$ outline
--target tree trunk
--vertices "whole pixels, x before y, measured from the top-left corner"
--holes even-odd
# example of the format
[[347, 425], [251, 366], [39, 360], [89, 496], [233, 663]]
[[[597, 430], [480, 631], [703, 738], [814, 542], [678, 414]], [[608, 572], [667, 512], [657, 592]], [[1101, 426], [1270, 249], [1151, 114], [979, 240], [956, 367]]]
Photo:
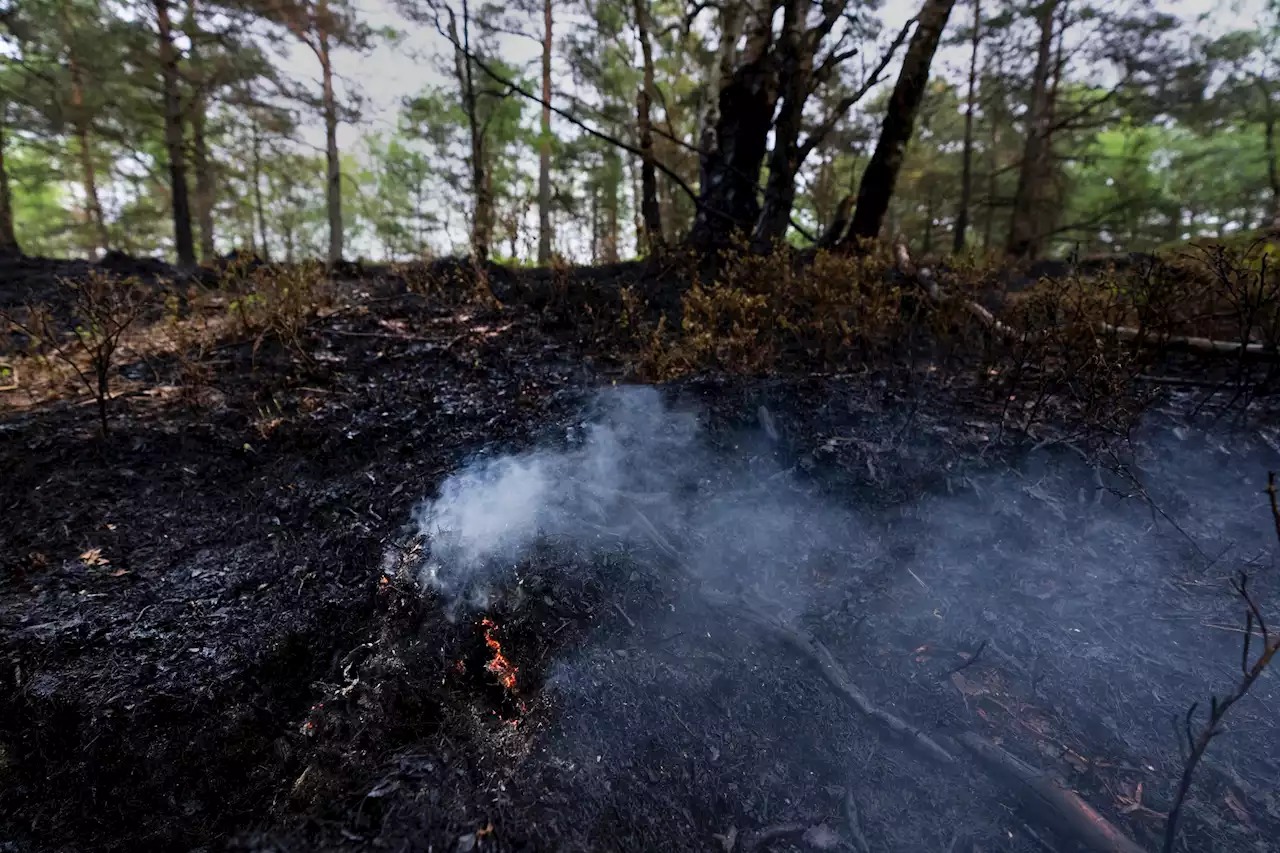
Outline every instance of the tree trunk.
[[1280, 166], [1277, 161], [1277, 148], [1275, 136], [1276, 117], [1270, 109], [1269, 102], [1264, 128], [1264, 134], [1268, 177], [1271, 194], [1270, 216], [1271, 220], [1270, 226], [1273, 230], [1280, 231]]
[[[990, 251], [994, 243], [995, 202], [998, 190], [999, 160], [999, 136], [1000, 118], [994, 106], [994, 99], [997, 93], [993, 92], [993, 96], [987, 108], [989, 128], [989, 148], [987, 160], [988, 171], [987, 176], [987, 194], [984, 209], [983, 248]], [[997, 79], [1003, 79], [1002, 69], [997, 58]]]
[[1049, 176], [1045, 175], [1050, 144], [1051, 103], [1049, 87], [1053, 61], [1053, 44], [1055, 13], [1058, 0], [1044, 0], [1036, 12], [1040, 35], [1036, 64], [1032, 80], [1030, 104], [1027, 116], [1027, 134], [1014, 197], [1007, 252], [1013, 258], [1032, 259], [1038, 254], [1042, 192]]
[[638, 39], [642, 50], [643, 83], [637, 95], [637, 125], [641, 155], [641, 211], [647, 249], [650, 254], [660, 251], [663, 245], [663, 236], [654, 161], [651, 114], [651, 106], [655, 96], [654, 65], [648, 25], [648, 0], [634, 0], [634, 12]]
[[600, 187], [594, 182], [591, 187], [591, 211], [590, 215], [591, 227], [591, 238], [590, 247], [591, 262], [593, 266], [599, 263], [601, 236], [600, 207]]
[[752, 230], [759, 216], [759, 179], [776, 104], [776, 79], [772, 54], [772, 19], [778, 0], [757, 0], [742, 60], [719, 93], [714, 145], [706, 154], [707, 164], [690, 241], [699, 250], [712, 251], [729, 246], [737, 233]]
[[955, 0], [927, 0], [918, 16], [916, 28], [904, 58], [901, 70], [888, 104], [888, 109], [875, 150], [862, 176], [852, 223], [844, 241], [845, 246], [853, 246], [860, 239], [872, 239], [878, 236], [884, 221], [913, 128], [915, 118], [927, 86], [931, 63]]
[[709, 184], [707, 170], [710, 163], [709, 153], [716, 149], [716, 128], [719, 118], [719, 96], [731, 80], [736, 58], [738, 40], [742, 32], [748, 0], [728, 0], [719, 8], [720, 40], [717, 50], [717, 67], [708, 75], [710, 80], [709, 87], [708, 104], [699, 141], [699, 172], [700, 190]]
[[925, 223], [920, 251], [922, 256], [927, 256], [932, 250], [935, 213], [935, 197], [934, 190], [931, 186], [926, 197]]
[[981, 33], [981, 0], [974, 0], [973, 7], [974, 20], [973, 25], [964, 129], [962, 163], [961, 192], [953, 238], [953, 252], [960, 253], [965, 249], [972, 197], [973, 124], [976, 101], [977, 65], [979, 53]]
[[252, 177], [255, 209], [259, 234], [259, 241], [262, 253], [262, 259], [267, 262], [271, 261], [267, 235], [267, 230], [261, 181], [262, 164], [261, 151], [261, 136], [259, 124], [256, 118], [252, 121]]
[[90, 123], [84, 100], [84, 73], [79, 61], [74, 41], [75, 37], [67, 6], [60, 4], [58, 21], [62, 37], [67, 49], [67, 62], [70, 79], [70, 91], [72, 111], [72, 122], [76, 139], [81, 170], [82, 187], [85, 194], [85, 213], [96, 243], [91, 249], [100, 249], [104, 252], [110, 248], [110, 240], [100, 199], [97, 184], [96, 168], [90, 136]]
[[551, 201], [551, 119], [553, 24], [552, 0], [544, 0], [544, 36], [542, 48], [542, 107], [538, 197], [539, 219], [539, 239], [537, 260], [540, 265], [550, 264], [552, 249]]
[[604, 219], [601, 255], [602, 263], [609, 264], [618, 262], [620, 189], [623, 178], [623, 173], [621, 159], [616, 149], [611, 146], [604, 153]]
[[214, 204], [214, 185], [212, 167], [208, 154], [206, 134], [207, 104], [207, 82], [204, 78], [200, 65], [197, 47], [200, 36], [197, 18], [196, 0], [187, 0], [187, 16], [185, 27], [191, 45], [188, 52], [188, 63], [195, 71], [191, 108], [192, 148], [192, 164], [195, 174], [196, 187], [193, 201], [200, 234], [200, 257], [206, 261], [212, 261], [216, 256], [214, 236], [213, 208]]
[[195, 252], [185, 167], [183, 112], [179, 87], [180, 83], [177, 52], [172, 40], [172, 27], [169, 14], [170, 0], [154, 0], [157, 19], [165, 108], [164, 125], [170, 177], [175, 249], [179, 265], [191, 266], [195, 264]]
[[74, 124], [86, 203], [85, 211], [96, 243], [94, 247], [105, 252], [110, 248], [110, 238], [107, 229], [98, 191], [96, 171], [87, 117], [83, 114], [83, 90], [77, 63], [71, 60], [72, 78], [71, 96], [73, 108], [75, 112]]
[[455, 51], [455, 71], [461, 91], [464, 109], [468, 122], [470, 145], [470, 163], [473, 197], [473, 211], [471, 233], [471, 247], [474, 261], [478, 264], [484, 264], [489, 258], [491, 230], [489, 226], [491, 209], [488, 193], [483, 133], [478, 120], [476, 95], [470, 58], [469, 25], [469, 4], [463, 0], [463, 29], [462, 40], [458, 39], [456, 21], [451, 9], [446, 6], [449, 19], [449, 37], [454, 44], [461, 44], [463, 49]]
[[640, 206], [642, 192], [636, 158], [630, 157], [627, 161], [628, 178], [631, 188], [633, 201], [632, 210], [633, 227], [636, 243], [636, 254], [640, 255], [645, 251], [644, 238], [645, 231]]
[[806, 23], [812, 0], [788, 0], [784, 9], [783, 27], [778, 51], [781, 57], [781, 79], [785, 88], [781, 96], [781, 104], [774, 127], [774, 143], [768, 157], [768, 176], [764, 196], [764, 204], [753, 233], [753, 243], [758, 250], [765, 250], [785, 238], [795, 197], [795, 179], [800, 163], [799, 137], [802, 130], [804, 107], [811, 89], [813, 62], [813, 46], [806, 30]]
[[838, 245], [842, 238], [848, 225], [856, 198], [855, 194], [851, 193], [843, 197], [838, 204], [832, 219], [819, 239], [817, 244], [818, 248], [831, 248]]
[[7, 143], [7, 119], [8, 107], [7, 103], [0, 107], [0, 256], [13, 256], [22, 254], [15, 233], [11, 192], [5, 159], [5, 150]]
[[194, 198], [196, 217], [200, 234], [200, 255], [204, 261], [213, 261], [216, 256], [213, 212], [214, 200], [214, 184], [205, 131], [206, 127], [205, 106], [202, 98], [198, 98], [193, 106], [192, 123], [193, 144], [192, 153], [196, 184], [196, 189]]
[[322, 99], [326, 137], [327, 184], [326, 193], [329, 234], [328, 262], [336, 263], [342, 260], [344, 249], [344, 233], [341, 194], [341, 164], [337, 141], [338, 111], [333, 79], [329, 34], [326, 29], [329, 19], [326, 0], [319, 0], [316, 18], [318, 55], [322, 72]]

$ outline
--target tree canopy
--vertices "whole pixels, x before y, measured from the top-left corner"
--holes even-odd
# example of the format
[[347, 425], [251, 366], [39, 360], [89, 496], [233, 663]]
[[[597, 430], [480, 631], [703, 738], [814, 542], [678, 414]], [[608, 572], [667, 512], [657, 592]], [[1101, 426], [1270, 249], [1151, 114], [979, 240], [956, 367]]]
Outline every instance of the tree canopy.
[[[899, 10], [824, 0], [728, 0], [719, 4], [662, 0], [528, 0], [507, 4], [444, 0], [401, 0], [378, 11], [380, 22], [397, 13], [396, 27], [380, 26], [346, 0], [11, 0], [0, 7], [0, 104], [5, 204], [0, 205], [0, 245], [31, 254], [89, 257], [113, 249], [195, 262], [239, 247], [279, 261], [310, 256], [405, 259], [457, 252], [517, 263], [547, 263], [555, 253], [578, 262], [609, 262], [686, 242], [712, 249], [744, 238], [763, 250], [781, 240], [796, 245], [904, 235], [927, 253], [969, 248], [1029, 258], [1066, 252], [1147, 250], [1182, 240], [1272, 228], [1280, 219], [1276, 124], [1280, 111], [1280, 19], [1270, 5], [1194, 18], [1172, 16], [1152, 3], [1105, 0], [926, 0], [904, 26]], [[361, 55], [390, 50], [422, 85], [387, 115], [372, 109], [381, 81], [360, 75]], [[403, 45], [404, 34], [424, 35], [425, 51]]]

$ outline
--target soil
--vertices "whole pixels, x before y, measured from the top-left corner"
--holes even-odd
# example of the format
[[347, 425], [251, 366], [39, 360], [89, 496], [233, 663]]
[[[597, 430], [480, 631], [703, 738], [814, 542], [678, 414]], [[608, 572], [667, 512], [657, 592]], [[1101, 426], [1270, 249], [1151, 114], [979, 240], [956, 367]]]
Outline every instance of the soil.
[[[125, 361], [119, 373], [130, 394], [112, 403], [112, 436], [99, 437], [94, 409], [73, 398], [0, 408], [0, 851], [115, 851], [836, 849], [850, 844], [847, 796], [874, 850], [1072, 850], [968, 761], [940, 770], [853, 713], [806, 658], [701, 596], [631, 516], [601, 518], [601, 538], [544, 537], [502, 570], [483, 609], [466, 609], [420, 580], [428, 549], [415, 515], [452, 473], [505, 453], [571, 448], [628, 371], [542, 295], [549, 273], [507, 274], [493, 288], [506, 304], [486, 310], [410, 293], [368, 269], [345, 283], [348, 305], [307, 330], [308, 365], [276, 342], [224, 341], [198, 394], [178, 386], [176, 363]], [[1280, 602], [1276, 542], [1260, 491], [1267, 468], [1280, 469], [1280, 435], [1266, 416], [1211, 420], [1171, 389], [1129, 439], [1075, 443], [1050, 426], [1032, 437], [1001, 430], [1000, 408], [962, 385], [865, 369], [849, 375], [691, 378], [658, 389], [666, 407], [698, 418], [697, 463], [657, 457], [645, 466], [669, 472], [683, 494], [648, 511], [656, 527], [713, 585], [770, 592], [769, 606], [821, 637], [873, 701], [934, 734], [976, 730], [1065, 781], [1142, 845], [1155, 850], [1181, 762], [1170, 722], [1193, 701], [1227, 689], [1239, 664], [1241, 612], [1224, 581], [1247, 566], [1259, 601]], [[1186, 823], [1187, 850], [1280, 850], [1280, 736], [1275, 679], [1268, 676], [1236, 710], [1202, 770]], [[31, 259], [6, 266], [0, 301], [10, 305], [86, 265]], [[654, 271], [626, 265], [569, 276], [575, 288], [646, 280]], [[711, 511], [722, 500], [786, 513], [776, 529]], [[120, 271], [164, 278], [165, 269], [115, 259]], [[515, 670], [505, 688], [492, 643]]]

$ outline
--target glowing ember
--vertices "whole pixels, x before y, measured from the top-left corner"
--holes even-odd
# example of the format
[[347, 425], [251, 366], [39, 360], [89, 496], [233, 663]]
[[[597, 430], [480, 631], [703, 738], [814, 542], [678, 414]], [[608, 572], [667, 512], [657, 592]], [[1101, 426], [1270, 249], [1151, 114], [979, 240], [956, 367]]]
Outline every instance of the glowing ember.
[[516, 685], [517, 667], [510, 663], [503, 654], [500, 642], [492, 635], [497, 626], [491, 619], [484, 618], [481, 623], [485, 630], [485, 642], [493, 653], [493, 657], [486, 666], [488, 670], [496, 675], [500, 683], [508, 690], [514, 690]]

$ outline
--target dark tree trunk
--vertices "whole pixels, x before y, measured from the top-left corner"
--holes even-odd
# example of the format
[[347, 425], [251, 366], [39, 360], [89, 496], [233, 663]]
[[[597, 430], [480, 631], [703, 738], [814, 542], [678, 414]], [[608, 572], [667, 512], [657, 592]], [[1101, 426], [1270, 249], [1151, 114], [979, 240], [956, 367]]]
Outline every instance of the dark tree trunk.
[[654, 163], [651, 109], [656, 90], [652, 50], [648, 26], [648, 0], [634, 0], [634, 10], [637, 32], [642, 51], [643, 79], [642, 87], [637, 96], [637, 126], [641, 156], [641, 212], [645, 235], [645, 246], [650, 254], [662, 249], [663, 243], [662, 221], [657, 193], [656, 170]]
[[21, 251], [15, 232], [11, 192], [5, 159], [5, 151], [7, 143], [7, 120], [8, 104], [0, 105], [0, 256], [11, 256], [20, 255]]
[[806, 22], [811, 4], [810, 0], [790, 0], [784, 8], [783, 28], [779, 47], [782, 69], [780, 76], [784, 87], [777, 119], [774, 125], [774, 143], [768, 158], [768, 175], [764, 196], [764, 206], [754, 227], [753, 242], [757, 249], [767, 249], [785, 237], [795, 196], [795, 177], [800, 164], [800, 135], [803, 124], [805, 104], [810, 93], [813, 64], [813, 50], [806, 32]]
[[1033, 74], [1027, 122], [1027, 134], [1013, 203], [1007, 251], [1012, 258], [1031, 259], [1038, 255], [1041, 229], [1041, 199], [1047, 179], [1047, 157], [1050, 145], [1051, 105], [1049, 88], [1053, 62], [1053, 44], [1055, 13], [1058, 0], [1045, 0], [1035, 12], [1040, 33], [1035, 70]]
[[492, 230], [492, 206], [489, 181], [486, 171], [486, 159], [483, 130], [479, 123], [477, 99], [470, 57], [470, 45], [469, 4], [463, 0], [463, 32], [461, 42], [458, 38], [455, 20], [451, 9], [446, 8], [449, 15], [449, 35], [454, 44], [460, 44], [463, 48], [455, 51], [455, 70], [462, 93], [463, 104], [468, 122], [470, 142], [470, 162], [473, 196], [473, 211], [471, 235], [471, 245], [473, 258], [477, 264], [484, 264], [489, 258]]
[[173, 43], [169, 0], [154, 0], [157, 19], [165, 108], [164, 125], [170, 177], [175, 249], [179, 265], [195, 265], [195, 252], [185, 166], [183, 111], [179, 87], [180, 83], [177, 52]]
[[915, 118], [927, 86], [931, 63], [955, 0], [927, 0], [917, 19], [917, 25], [906, 53], [901, 70], [890, 99], [878, 142], [861, 180], [852, 223], [844, 241], [846, 245], [854, 245], [860, 239], [871, 239], [878, 236], [887, 213], [908, 143], [912, 135]]
[[776, 77], [773, 66], [771, 21], [777, 5], [775, 0], [760, 0], [755, 12], [742, 59], [718, 97], [714, 148], [708, 151], [706, 169], [690, 241], [694, 247], [704, 251], [720, 249], [729, 245], [737, 232], [750, 232], [759, 216], [759, 180], [776, 103]]
[[972, 186], [973, 132], [977, 82], [977, 65], [979, 53], [981, 33], [981, 0], [974, 0], [973, 7], [974, 18], [971, 42], [971, 54], [969, 68], [963, 143], [961, 193], [953, 238], [953, 252], [958, 253], [965, 249], [972, 200]]
[[538, 264], [545, 265], [550, 263], [552, 250], [551, 201], [551, 123], [552, 71], [553, 25], [552, 0], [544, 0], [544, 35], [542, 47], [542, 104], [538, 199], [539, 225]]
[[708, 101], [699, 142], [699, 177], [700, 189], [709, 185], [708, 168], [711, 162], [709, 154], [716, 149], [716, 128], [719, 118], [719, 99], [721, 93], [731, 80], [736, 59], [737, 43], [742, 31], [748, 4], [746, 0], [727, 0], [719, 9], [720, 40], [717, 52], [717, 65], [710, 74]]
[[824, 232], [820, 237], [817, 244], [819, 248], [830, 248], [839, 244], [848, 226], [855, 201], [857, 196], [851, 193], [843, 197], [838, 205], [831, 221]]

